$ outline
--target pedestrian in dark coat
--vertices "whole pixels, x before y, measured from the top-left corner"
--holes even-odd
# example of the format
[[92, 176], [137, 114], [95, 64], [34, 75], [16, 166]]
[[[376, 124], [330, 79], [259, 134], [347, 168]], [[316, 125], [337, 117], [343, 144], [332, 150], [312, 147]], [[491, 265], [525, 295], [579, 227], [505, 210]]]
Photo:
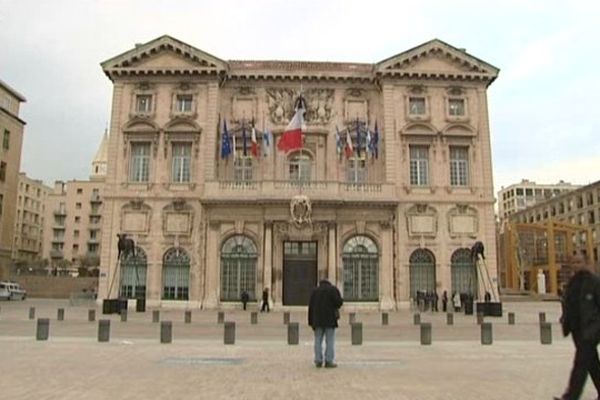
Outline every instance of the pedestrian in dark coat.
[[554, 397], [558, 400], [576, 400], [580, 398], [588, 374], [590, 375], [600, 398], [600, 361], [598, 356], [597, 347], [600, 340], [600, 278], [589, 270], [588, 266], [577, 266], [577, 271], [568, 282], [562, 302], [563, 312], [560, 320], [564, 336], [571, 334], [576, 350], [568, 386], [564, 394], [560, 397]]
[[261, 312], [265, 311], [265, 309], [268, 313], [270, 311], [269, 300], [269, 290], [270, 289], [266, 288], [263, 290], [262, 297], [262, 301]]
[[327, 368], [334, 368], [338, 365], [334, 362], [335, 354], [335, 330], [338, 326], [339, 310], [344, 302], [338, 289], [327, 280], [321, 280], [317, 288], [314, 289], [310, 297], [308, 315], [308, 323], [312, 328], [314, 332], [314, 363], [319, 369], [323, 364], [323, 356], [322, 343], [324, 337], [326, 342], [325, 361], [324, 366]]
[[442, 304], [443, 312], [447, 312], [447, 308], [448, 298], [447, 292], [445, 289], [442, 296]]
[[249, 295], [247, 291], [245, 290], [243, 290], [240, 297], [243, 305], [243, 310], [246, 310], [247, 308], [247, 304], [249, 300]]

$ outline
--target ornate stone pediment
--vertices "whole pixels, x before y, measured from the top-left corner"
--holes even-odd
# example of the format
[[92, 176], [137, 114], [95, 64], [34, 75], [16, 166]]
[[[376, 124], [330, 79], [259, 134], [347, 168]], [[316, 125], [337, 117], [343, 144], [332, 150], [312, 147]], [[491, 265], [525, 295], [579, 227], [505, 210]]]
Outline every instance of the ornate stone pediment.
[[228, 67], [226, 62], [218, 58], [171, 37], [166, 34], [147, 43], [138, 45], [133, 49], [106, 61], [101, 64], [104, 71], [111, 78], [115, 75], [126, 75], [132, 73], [162, 74], [167, 73], [218, 73], [226, 71]]
[[[333, 115], [333, 109], [334, 89], [310, 89], [302, 92], [306, 102], [306, 111], [304, 117], [306, 123], [310, 125], [325, 125], [329, 123]], [[270, 88], [266, 90], [269, 115], [270, 121], [275, 124], [287, 124], [295, 112], [294, 108], [295, 102], [300, 92], [298, 90], [286, 88]]]
[[434, 237], [437, 235], [438, 223], [438, 214], [436, 209], [426, 204], [416, 204], [408, 209], [405, 214], [406, 215], [408, 232], [410, 236], [425, 237], [423, 236]]
[[470, 206], [463, 204], [457, 204], [456, 206], [449, 210], [447, 216], [449, 233], [452, 238], [461, 237], [465, 237], [476, 238], [477, 236], [479, 220], [477, 210]]
[[418, 73], [436, 76], [446, 76], [459, 75], [466, 76], [471, 75], [493, 80], [497, 76], [499, 69], [470, 55], [465, 51], [454, 47], [438, 39], [434, 39], [417, 47], [384, 60], [376, 64], [376, 71], [381, 74], [405, 74]]

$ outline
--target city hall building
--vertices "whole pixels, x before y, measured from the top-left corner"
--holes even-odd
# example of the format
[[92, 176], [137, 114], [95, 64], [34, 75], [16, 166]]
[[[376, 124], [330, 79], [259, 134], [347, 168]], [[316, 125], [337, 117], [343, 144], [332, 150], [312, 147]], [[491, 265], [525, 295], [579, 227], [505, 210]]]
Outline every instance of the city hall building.
[[[258, 301], [266, 287], [274, 307], [305, 305], [318, 280], [326, 277], [340, 288], [347, 306], [390, 310], [408, 306], [418, 290], [482, 294], [482, 278], [471, 261], [469, 249], [477, 239], [486, 245], [487, 270], [496, 283], [495, 227], [487, 89], [500, 70], [460, 49], [436, 39], [374, 64], [336, 62], [223, 60], [169, 36], [161, 36], [100, 64], [113, 85], [112, 107], [103, 216], [99, 298], [144, 297], [149, 306], [175, 306], [212, 309], [238, 306], [242, 290]], [[305, 105], [302, 149], [279, 151], [276, 145], [291, 119], [301, 94]], [[135, 244], [135, 251], [118, 252], [118, 235], [126, 234]]]

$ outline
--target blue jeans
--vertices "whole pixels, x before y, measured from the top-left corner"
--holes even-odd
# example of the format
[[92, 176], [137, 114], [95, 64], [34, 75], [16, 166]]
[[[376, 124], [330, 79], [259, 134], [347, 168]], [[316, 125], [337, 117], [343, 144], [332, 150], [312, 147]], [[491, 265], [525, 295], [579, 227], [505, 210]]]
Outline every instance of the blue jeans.
[[323, 363], [323, 354], [322, 345], [324, 336], [326, 341], [325, 362], [328, 363], [333, 363], [335, 356], [335, 328], [314, 328], [314, 351], [315, 355], [314, 362], [317, 363]]

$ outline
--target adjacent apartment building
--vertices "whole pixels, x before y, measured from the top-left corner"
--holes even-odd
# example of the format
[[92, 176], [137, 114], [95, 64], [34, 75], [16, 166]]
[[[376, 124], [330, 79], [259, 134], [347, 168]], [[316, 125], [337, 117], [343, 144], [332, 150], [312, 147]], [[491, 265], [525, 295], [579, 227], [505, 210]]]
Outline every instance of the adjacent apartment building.
[[561, 181], [556, 184], [538, 184], [535, 182], [524, 179], [519, 183], [501, 189], [498, 193], [498, 213], [500, 221], [504, 221], [509, 215], [546, 201], [563, 193], [569, 191], [579, 188], [581, 186]]
[[0, 158], [0, 279], [8, 278], [13, 259], [12, 249], [16, 222], [16, 209], [19, 174], [24, 128], [26, 123], [19, 117], [20, 105], [26, 101], [25, 97], [0, 79], [0, 133], [1, 137]]
[[108, 138], [106, 132], [92, 163], [92, 172], [89, 180], [56, 181], [53, 188], [47, 196], [44, 221], [44, 236], [43, 257], [49, 260], [51, 267], [80, 266], [83, 258], [99, 258], [101, 237], [103, 196], [106, 165], [106, 146]]
[[25, 173], [19, 173], [18, 194], [16, 205], [16, 219], [12, 258], [16, 261], [31, 261], [41, 259], [42, 257], [44, 221], [45, 215], [46, 200], [48, 195], [53, 189], [43, 184], [42, 180], [37, 180], [27, 177]]
[[[487, 245], [487, 265], [492, 281], [496, 281], [494, 204], [487, 91], [500, 70], [461, 49], [436, 39], [376, 63], [287, 61], [223, 60], [169, 36], [161, 36], [100, 64], [113, 86], [107, 174], [103, 205], [102, 248], [99, 298], [145, 297], [148, 304], [211, 308], [236, 306], [244, 289], [256, 300], [266, 287], [275, 307], [305, 305], [318, 279], [327, 278], [342, 290], [347, 306], [386, 309], [407, 307], [417, 290], [482, 293], [469, 250], [476, 239]], [[279, 152], [275, 146], [295, 112], [300, 93], [304, 99], [303, 148]], [[135, 241], [135, 253], [118, 254], [118, 233]]]

